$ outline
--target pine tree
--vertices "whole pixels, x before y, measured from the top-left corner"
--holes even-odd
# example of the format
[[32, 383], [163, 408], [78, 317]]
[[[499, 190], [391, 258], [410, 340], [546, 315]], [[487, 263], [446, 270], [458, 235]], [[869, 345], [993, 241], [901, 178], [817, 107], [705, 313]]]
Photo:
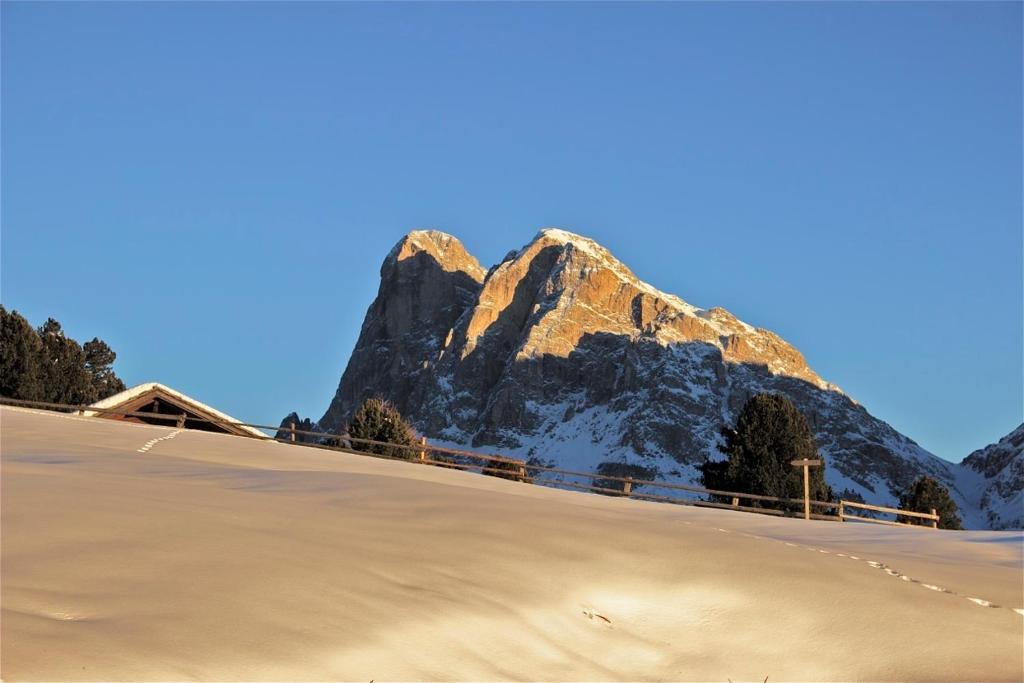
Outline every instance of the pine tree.
[[74, 405], [91, 403], [95, 400], [89, 376], [85, 366], [85, 355], [81, 347], [76, 341], [65, 336], [60, 324], [50, 317], [39, 329], [43, 350], [42, 362], [43, 368], [42, 372], [45, 401]]
[[[379, 398], [370, 398], [363, 403], [353, 416], [348, 428], [348, 435], [354, 439], [365, 439], [399, 445], [412, 446], [415, 442], [415, 432], [396, 409], [386, 400]], [[358, 441], [352, 441], [353, 449], [397, 458], [412, 459], [416, 449], [362, 443]]]
[[8, 311], [0, 305], [0, 395], [18, 399], [79, 405], [91, 403], [124, 390], [125, 386], [111, 368], [117, 354], [104, 342], [96, 337], [82, 346], [65, 335], [59, 322], [50, 317], [39, 329], [33, 329], [26, 319], [15, 311]]
[[[811, 430], [804, 416], [786, 397], [776, 394], [758, 394], [748, 400], [741, 411], [734, 428], [724, 426], [720, 431], [726, 443], [720, 448], [729, 458], [723, 462], [706, 462], [702, 468], [703, 483], [706, 488], [787, 498], [803, 498], [803, 469], [792, 466], [790, 461], [800, 459], [822, 459], [822, 465], [810, 469], [810, 496], [812, 500], [832, 500], [832, 491], [824, 481], [825, 461], [818, 452]], [[754, 501], [748, 504], [757, 507], [779, 507], [775, 503]]]
[[116, 353], [103, 341], [95, 337], [91, 341], [84, 343], [83, 348], [86, 374], [88, 374], [92, 397], [89, 403], [104, 399], [125, 389], [124, 383], [117, 377], [112, 368], [112, 364], [116, 358]]
[[[911, 511], [929, 513], [934, 508], [939, 515], [939, 528], [946, 529], [961, 530], [962, 526], [957, 505], [950, 496], [948, 489], [933, 477], [922, 475], [900, 497], [899, 507]], [[924, 525], [932, 523], [928, 520], [906, 516], [898, 516], [896, 520], [903, 523]]]
[[42, 343], [38, 334], [31, 326], [25, 318], [15, 311], [8, 312], [4, 307], [0, 305], [0, 395], [15, 399], [42, 401], [45, 397], [42, 372]]

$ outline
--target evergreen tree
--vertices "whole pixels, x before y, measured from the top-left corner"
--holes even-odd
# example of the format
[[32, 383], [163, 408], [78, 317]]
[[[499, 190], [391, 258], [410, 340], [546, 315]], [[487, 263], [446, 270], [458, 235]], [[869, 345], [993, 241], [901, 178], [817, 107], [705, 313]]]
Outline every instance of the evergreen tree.
[[82, 347], [74, 340], [66, 337], [59, 322], [50, 317], [39, 329], [33, 329], [26, 319], [15, 311], [8, 311], [0, 305], [0, 395], [19, 399], [79, 405], [91, 403], [123, 390], [126, 386], [116, 375], [111, 366], [117, 356], [104, 341], [95, 338]]
[[[720, 430], [726, 444], [720, 448], [729, 458], [722, 462], [706, 462], [702, 467], [703, 484], [706, 488], [787, 498], [803, 498], [803, 469], [790, 465], [791, 460], [806, 459], [822, 459], [822, 465], [810, 468], [810, 496], [812, 500], [832, 500], [832, 493], [824, 478], [824, 460], [818, 452], [810, 427], [802, 414], [786, 397], [776, 394], [758, 394], [748, 400], [738, 416], [735, 428], [725, 426]], [[757, 507], [779, 507], [776, 503], [752, 501], [750, 505]]]
[[[416, 440], [414, 431], [397, 410], [387, 401], [381, 398], [370, 398], [363, 403], [353, 416], [348, 428], [348, 435], [354, 439], [366, 439], [400, 445], [413, 446]], [[414, 448], [400, 448], [375, 444], [369, 444], [353, 441], [352, 445], [353, 449], [397, 458], [412, 459], [416, 453]]]
[[[899, 508], [917, 512], [928, 513], [934, 508], [939, 515], [939, 528], [958, 530], [962, 529], [958, 507], [949, 494], [949, 490], [933, 477], [922, 475], [900, 497]], [[930, 520], [906, 516], [898, 516], [897, 521], [909, 524], [930, 525]]]
[[45, 396], [42, 373], [42, 344], [38, 334], [31, 326], [26, 319], [15, 311], [8, 312], [4, 307], [0, 305], [0, 395], [7, 397], [28, 400], [43, 400]]
[[117, 377], [112, 368], [112, 364], [116, 358], [116, 353], [103, 341], [94, 337], [91, 341], [84, 343], [83, 348], [86, 374], [88, 374], [93, 397], [89, 402], [101, 400], [122, 391], [126, 388], [123, 382]]
[[76, 341], [65, 336], [60, 324], [50, 317], [39, 329], [43, 350], [42, 360], [45, 401], [66, 404], [88, 404], [94, 401], [90, 378], [85, 366], [85, 355], [81, 347]]

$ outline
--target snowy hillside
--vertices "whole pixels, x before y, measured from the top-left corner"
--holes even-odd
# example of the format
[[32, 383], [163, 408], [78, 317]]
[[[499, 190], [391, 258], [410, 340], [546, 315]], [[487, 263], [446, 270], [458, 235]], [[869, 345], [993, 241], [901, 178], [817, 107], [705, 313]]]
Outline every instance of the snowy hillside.
[[961, 464], [961, 489], [970, 496], [971, 502], [985, 514], [991, 529], [1019, 529], [1024, 527], [1024, 423], [997, 442], [968, 455]]
[[138, 681], [143, 680], [352, 681], [511, 680], [792, 681], [1021, 680], [1024, 603], [1021, 594], [1020, 532], [953, 532], [783, 519], [562, 491], [435, 467], [211, 433], [15, 409], [0, 407], [3, 502], [1, 668], [4, 680]]

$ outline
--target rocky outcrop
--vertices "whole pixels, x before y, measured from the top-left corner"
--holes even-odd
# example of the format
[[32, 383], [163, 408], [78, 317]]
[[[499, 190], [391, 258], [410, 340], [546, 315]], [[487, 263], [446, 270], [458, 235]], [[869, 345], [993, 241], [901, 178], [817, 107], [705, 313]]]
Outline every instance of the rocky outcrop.
[[[281, 440], [289, 440], [291, 436], [291, 428], [293, 425], [297, 431], [308, 432], [319, 431], [317, 425], [308, 418], [303, 419], [295, 412], [291, 412], [282, 420], [274, 438]], [[301, 443], [319, 443], [320, 437], [309, 434], [295, 434], [295, 441]]]
[[363, 399], [375, 396], [387, 397], [404, 415], [415, 414], [418, 401], [422, 400], [428, 385], [429, 367], [445, 344], [456, 322], [474, 303], [486, 272], [455, 237], [436, 231], [413, 231], [402, 239], [389, 253], [381, 268], [381, 282], [377, 297], [368, 310], [355, 348], [343, 375], [337, 394], [319, 424], [324, 431], [339, 432]]
[[997, 442], [973, 452], [964, 459], [960, 466], [978, 475], [975, 485], [977, 504], [986, 516], [990, 527], [994, 529], [1014, 529], [1024, 527], [1024, 423]]
[[436, 441], [495, 448], [513, 455], [594, 471], [611, 463], [641, 467], [668, 481], [693, 482], [701, 462], [722, 457], [717, 448], [719, 426], [732, 421], [745, 401], [756, 392], [785, 393], [807, 416], [830, 466], [828, 479], [834, 490], [850, 490], [875, 503], [892, 504], [914, 477], [927, 473], [945, 482], [962, 503], [954, 466], [935, 457], [876, 417], [810, 369], [801, 353], [773, 332], [747, 324], [721, 308], [702, 309], [644, 283], [598, 243], [567, 231], [548, 229], [485, 273], [455, 238], [436, 232], [412, 232], [395, 246], [382, 265], [380, 290], [366, 317], [353, 355], [321, 425], [332, 430], [345, 421], [361, 400], [377, 394], [392, 401], [422, 432]]

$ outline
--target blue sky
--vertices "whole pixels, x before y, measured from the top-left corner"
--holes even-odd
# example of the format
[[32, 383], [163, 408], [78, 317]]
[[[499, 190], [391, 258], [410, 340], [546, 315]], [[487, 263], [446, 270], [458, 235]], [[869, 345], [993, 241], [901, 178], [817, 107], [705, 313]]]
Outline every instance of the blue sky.
[[699, 306], [724, 306], [748, 322], [774, 330], [802, 350], [814, 369], [929, 450], [954, 461], [1011, 430], [1022, 421], [1022, 5], [1018, 3], [536, 4], [2, 3], [2, 302], [37, 323], [55, 316], [74, 337], [106, 339], [119, 354], [116, 370], [129, 383], [153, 380], [171, 384], [239, 417], [276, 424], [291, 409], [318, 418], [327, 408], [378, 284], [379, 262], [410, 228], [432, 227], [456, 234], [486, 267], [527, 242], [541, 226], [557, 225], [601, 241], [642, 278]]

